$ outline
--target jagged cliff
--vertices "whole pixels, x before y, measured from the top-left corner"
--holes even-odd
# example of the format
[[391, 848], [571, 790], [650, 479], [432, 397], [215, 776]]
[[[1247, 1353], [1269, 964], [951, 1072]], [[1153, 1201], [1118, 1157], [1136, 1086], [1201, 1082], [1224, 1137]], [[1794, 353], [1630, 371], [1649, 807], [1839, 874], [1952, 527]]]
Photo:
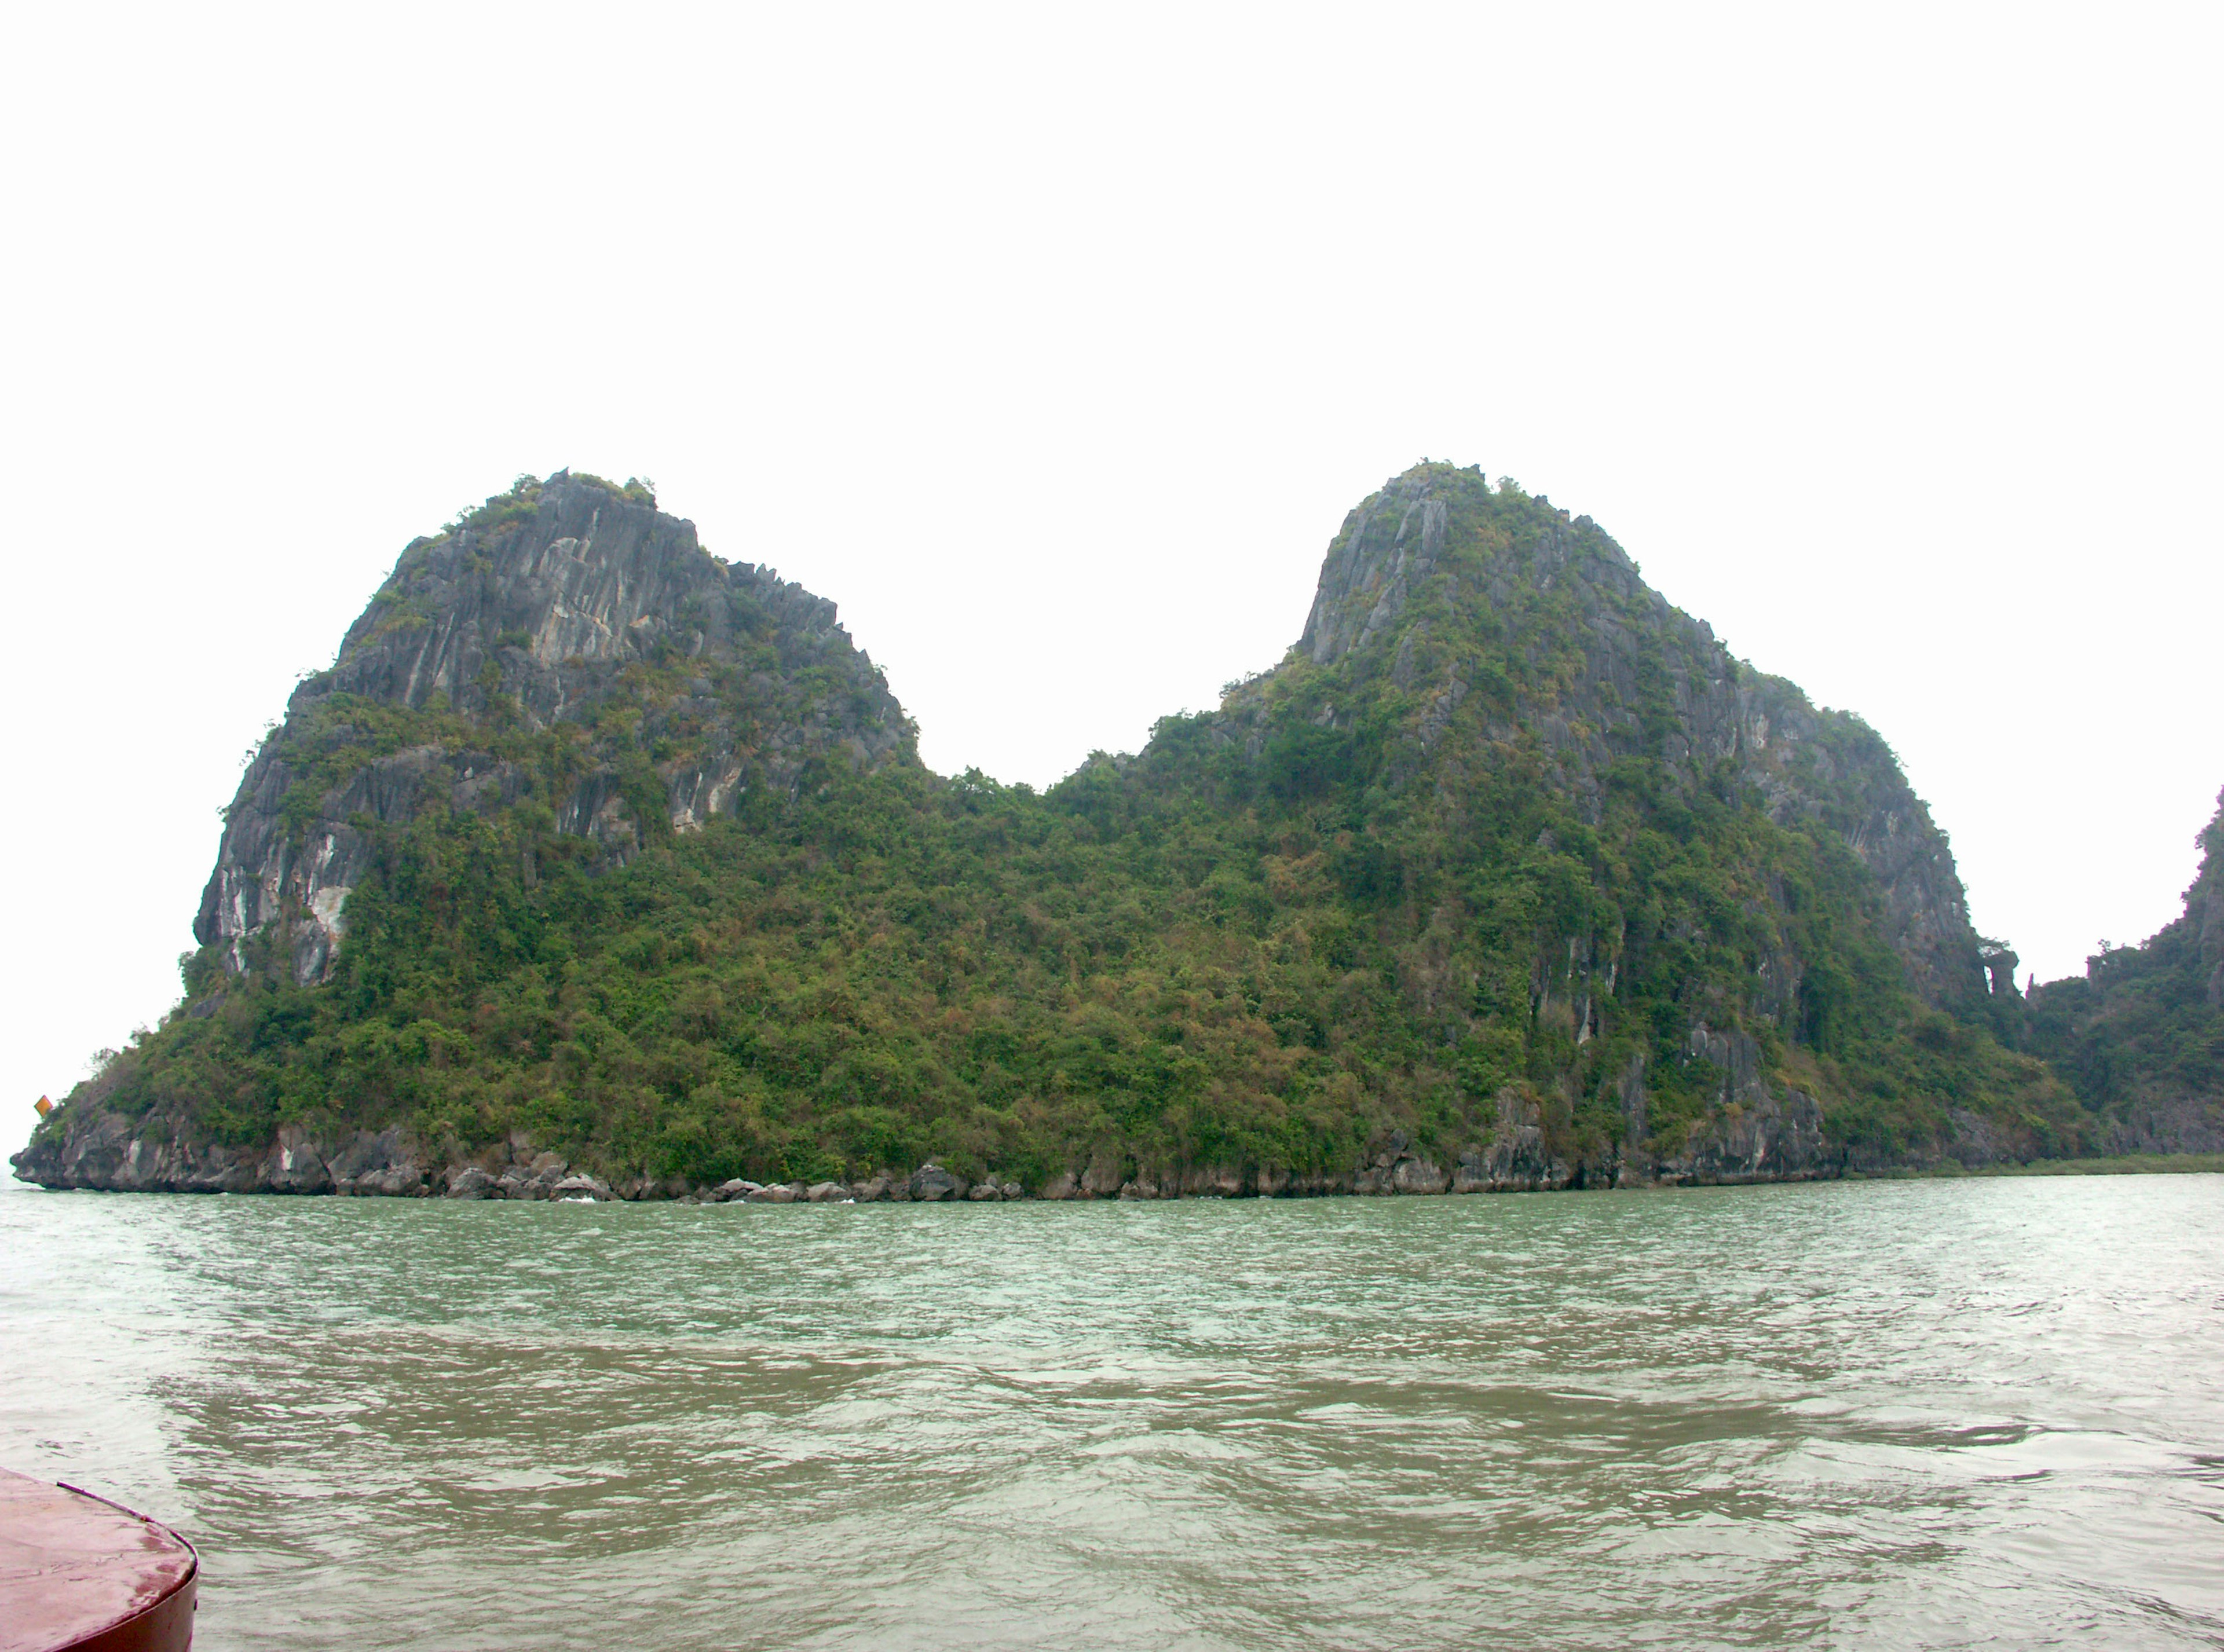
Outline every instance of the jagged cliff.
[[1949, 848], [1878, 735], [1745, 665], [1657, 593], [1598, 526], [1471, 470], [1426, 464], [1362, 503], [1331, 544], [1304, 634], [1286, 660], [1203, 715], [1165, 719], [1134, 757], [1096, 756], [1048, 795], [923, 771], [903, 712], [825, 603], [756, 566], [720, 563], [635, 485], [530, 478], [407, 552], [327, 670], [304, 682], [230, 810], [179, 1012], [67, 1100], [16, 1161], [47, 1184], [541, 1196], [572, 1191], [938, 1197], [1464, 1190], [1825, 1176], [1859, 1167], [2074, 1151], [2102, 1126], [2015, 1042], [2023, 1007], [1971, 929]]
[[[429, 808], [482, 813], [537, 798], [560, 833], [590, 838], [622, 861], [661, 829], [692, 831], [758, 787], [791, 794], [812, 763], [836, 760], [858, 770], [916, 759], [914, 734], [877, 672], [837, 622], [835, 605], [752, 564], [727, 564], [701, 550], [692, 524], [660, 513], [647, 495], [562, 474], [493, 499], [444, 534], [413, 542], [342, 643], [335, 665], [305, 680], [242, 779], [194, 925], [195, 938], [237, 974], [256, 939], [274, 943], [300, 984], [328, 980], [351, 892], [367, 868], [375, 827], [406, 823]], [[565, 755], [552, 790], [541, 774], [550, 736]]]
[[[1481, 476], [1430, 466], [1397, 479], [1350, 514], [1328, 554], [1297, 654], [1317, 667], [1344, 663], [1355, 688], [1386, 671], [1393, 688], [1418, 700], [1395, 772], [1427, 769], [1463, 712], [1481, 746], [1502, 747], [1530, 735], [1549, 756], [1545, 783], [1571, 799], [1586, 823], [1599, 824], [1608, 770], [1621, 758], [1657, 759], [1672, 781], [1687, 788], [1726, 768], [1782, 826], [1811, 823], [1836, 834], [1862, 859], [1883, 905], [1880, 932], [1899, 955], [1920, 999], [1935, 1008], [1969, 1010], [1991, 991], [1949, 847], [1883, 741], [1850, 713], [1819, 711], [1792, 683], [1746, 668], [1697, 621], [1644, 584], [1635, 564], [1592, 520], [1546, 510], [1512, 533], [1475, 520], [1456, 546], [1455, 502], [1475, 516]], [[1505, 683], [1505, 671], [1474, 643], [1533, 602], [1557, 598], [1548, 619], [1566, 658], [1548, 678], [1470, 704], [1478, 678]], [[1258, 684], [1222, 715], [1220, 728], [1259, 751], [1268, 720], [1269, 684]], [[1456, 786], [1470, 755], [1454, 749], [1431, 778], [1438, 787]], [[1315, 719], [1327, 728], [1347, 727], [1355, 713], [1324, 701]], [[1797, 998], [1798, 981], [1785, 980], [1778, 1012]], [[1525, 659], [1541, 658], [1534, 640], [1524, 641]]]

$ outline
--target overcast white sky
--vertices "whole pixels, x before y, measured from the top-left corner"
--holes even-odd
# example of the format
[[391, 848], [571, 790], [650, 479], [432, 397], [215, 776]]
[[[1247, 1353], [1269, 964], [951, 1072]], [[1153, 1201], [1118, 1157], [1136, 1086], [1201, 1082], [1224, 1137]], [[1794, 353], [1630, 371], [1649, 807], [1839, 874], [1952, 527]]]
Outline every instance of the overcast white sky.
[[15, 690], [4, 837], [14, 924], [0, 985], [0, 1148], [21, 1142], [31, 1100], [166, 1008], [242, 753], [336, 642], [406, 541], [528, 470], [648, 475], [720, 555], [769, 563], [834, 601], [921, 726], [928, 762], [1043, 784], [1279, 655], [1300, 629], [1323, 550], [1351, 504], [1421, 457], [1482, 464], [1605, 525], [1662, 590], [1752, 660], [1880, 728], [1952, 837], [1978, 922], [2050, 977], [2174, 917], [2224, 772], [2217, 677], [2220, 17], [2215, 6], [573, 6], [9, 7], [0, 28], [0, 445]]

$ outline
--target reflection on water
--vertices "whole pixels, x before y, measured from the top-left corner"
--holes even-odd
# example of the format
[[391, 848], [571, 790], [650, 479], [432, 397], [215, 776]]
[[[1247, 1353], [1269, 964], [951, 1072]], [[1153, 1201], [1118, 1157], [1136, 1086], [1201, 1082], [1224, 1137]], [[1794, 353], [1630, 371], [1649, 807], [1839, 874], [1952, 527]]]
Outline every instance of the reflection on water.
[[1510, 1197], [1071, 1206], [649, 1207], [65, 1195], [0, 1195], [0, 1464], [85, 1483], [179, 1523], [204, 1552], [204, 1648], [838, 1647], [1721, 1646], [2219, 1645], [2224, 1632], [2224, 1177], [2176, 1176], [1903, 1183]]

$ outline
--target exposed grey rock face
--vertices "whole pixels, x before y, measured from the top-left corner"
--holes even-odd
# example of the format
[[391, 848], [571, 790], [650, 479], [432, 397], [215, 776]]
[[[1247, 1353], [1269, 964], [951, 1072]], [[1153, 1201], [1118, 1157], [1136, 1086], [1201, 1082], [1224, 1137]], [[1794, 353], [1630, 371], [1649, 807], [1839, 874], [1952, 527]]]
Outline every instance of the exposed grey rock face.
[[1528, 1191], [1569, 1187], [1576, 1182], [1576, 1167], [1551, 1151], [1547, 1143], [1540, 1108], [1534, 1102], [1510, 1094], [1498, 1097], [1499, 1123], [1489, 1141], [1464, 1149], [1454, 1175], [1451, 1190], [1456, 1193]]
[[557, 1195], [557, 1190], [571, 1174], [571, 1168], [565, 1159], [553, 1152], [534, 1152], [529, 1144], [513, 1142], [510, 1145], [510, 1161], [499, 1170], [492, 1196], [526, 1200], [546, 1200]]
[[18, 1157], [18, 1169], [45, 1185], [123, 1191], [248, 1192], [420, 1196], [434, 1191], [430, 1159], [408, 1132], [397, 1128], [380, 1132], [354, 1131], [336, 1140], [321, 1139], [298, 1125], [283, 1126], [266, 1146], [234, 1148], [215, 1144], [172, 1114], [158, 1112], [136, 1121], [98, 1112], [79, 1130]]
[[[1607, 766], [1625, 754], [1658, 755], [1676, 772], [1693, 776], [1727, 759], [1782, 825], [1812, 820], [1839, 833], [1873, 873], [1883, 901], [1882, 931], [1905, 963], [1918, 995], [1935, 1007], [1968, 1006], [1990, 990], [1950, 848], [1884, 741], [1848, 714], [1817, 709], [1793, 684], [1742, 667], [1709, 628], [1646, 586], [1629, 557], [1586, 516], [1562, 522], [1538, 540], [1501, 545], [1482, 569], [1446, 558], [1447, 510], [1441, 476], [1420, 471], [1394, 479], [1351, 514], [1329, 550], [1298, 653], [1317, 665], [1378, 651], [1381, 668], [1425, 701], [1403, 765], [1408, 774], [1442, 741], [1471, 694], [1457, 659], [1433, 683], [1418, 682], [1414, 661], [1428, 621], [1412, 618], [1425, 593], [1480, 597], [1494, 609], [1506, 609], [1520, 585], [1567, 592], [1578, 609], [1585, 658], [1581, 679], [1550, 704], [1522, 703], [1482, 732], [1495, 740], [1524, 727], [1542, 737], [1558, 766], [1554, 779], [1583, 809], [1595, 803]], [[1219, 738], [1260, 755], [1267, 735], [1263, 693], [1255, 688], [1231, 696], [1218, 722]], [[1673, 726], [1650, 741], [1633, 707], [1655, 672], [1663, 673], [1673, 703]], [[1787, 1010], [1798, 1000], [1798, 961], [1787, 959], [1767, 990]], [[2224, 896], [2219, 896], [2216, 990], [2224, 1003]]]
[[646, 662], [692, 674], [646, 716], [641, 739], [670, 734], [686, 753], [659, 765], [664, 821], [635, 820], [612, 766], [592, 761], [564, 794], [546, 799], [559, 831], [595, 839], [614, 858], [632, 854], [654, 824], [687, 832], [733, 809], [753, 787], [791, 791], [814, 760], [866, 768], [915, 759], [913, 729], [878, 672], [837, 622], [835, 606], [758, 565], [725, 564], [701, 549], [692, 524], [599, 485], [559, 475], [516, 505], [513, 520], [415, 541], [344, 641], [335, 666], [305, 681], [290, 700], [286, 721], [250, 764], [234, 800], [193, 931], [203, 946], [223, 944], [228, 968], [249, 968], [249, 936], [276, 939], [286, 966], [303, 985], [328, 978], [345, 924], [345, 904], [370, 863], [365, 823], [404, 823], [428, 806], [480, 810], [520, 800], [529, 778], [490, 753], [436, 741], [382, 752], [346, 712], [354, 704], [510, 717], [528, 732], [566, 723], [590, 726], [629, 668]]
[[1387, 634], [1393, 634], [1417, 586], [1434, 572], [1444, 546], [1448, 510], [1429, 488], [1395, 482], [1352, 511], [1324, 564], [1316, 597], [1298, 646], [1317, 664], [1327, 664]]
[[932, 1163], [919, 1167], [909, 1178], [908, 1193], [913, 1201], [934, 1201], [965, 1199], [970, 1185], [964, 1179]]
[[1713, 1032], [1702, 1023], [1690, 1033], [1690, 1053], [1715, 1063], [1724, 1074], [1718, 1106], [1722, 1111], [1694, 1132], [1682, 1151], [1646, 1169], [1662, 1180], [1719, 1182], [1806, 1178], [1839, 1168], [1823, 1145], [1822, 1110], [1814, 1099], [1794, 1088], [1774, 1094], [1762, 1075], [1759, 1046], [1748, 1034]]
[[1412, 1157], [1400, 1160], [1390, 1171], [1390, 1190], [1399, 1194], [1435, 1195], [1446, 1192], [1451, 1181], [1449, 1173], [1432, 1161], [1425, 1158]]
[[2181, 1093], [2132, 1101], [2120, 1117], [2110, 1119], [2110, 1151], [2117, 1153], [2169, 1154], [2180, 1153], [2224, 1153], [2224, 1097]]
[[359, 1130], [325, 1161], [337, 1193], [391, 1196], [418, 1194], [429, 1190], [430, 1176], [425, 1154], [411, 1133], [397, 1126], [376, 1133]]
[[1185, 1167], [1177, 1177], [1168, 1178], [1177, 1183], [1181, 1197], [1240, 1197], [1247, 1189], [1242, 1166], [1223, 1164], [1192, 1164]]

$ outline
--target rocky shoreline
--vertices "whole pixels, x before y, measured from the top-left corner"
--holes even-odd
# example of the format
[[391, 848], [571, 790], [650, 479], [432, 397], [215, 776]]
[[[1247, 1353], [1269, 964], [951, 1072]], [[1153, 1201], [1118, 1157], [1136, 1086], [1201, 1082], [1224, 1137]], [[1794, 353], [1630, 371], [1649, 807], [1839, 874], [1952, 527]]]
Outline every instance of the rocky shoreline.
[[[1381, 1132], [1347, 1163], [1331, 1169], [1258, 1163], [1164, 1163], [1111, 1144], [1079, 1155], [1070, 1166], [1030, 1182], [988, 1170], [976, 1180], [932, 1161], [909, 1172], [885, 1167], [860, 1180], [703, 1185], [684, 1177], [624, 1173], [568, 1157], [519, 1132], [496, 1146], [469, 1152], [426, 1143], [401, 1125], [377, 1131], [282, 1125], [262, 1148], [223, 1147], [198, 1134], [186, 1110], [157, 1110], [135, 1121], [97, 1105], [60, 1120], [11, 1160], [18, 1177], [51, 1189], [540, 1200], [568, 1198], [753, 1202], [918, 1201], [1411, 1195], [1814, 1180], [1861, 1168], [1825, 1138], [1822, 1107], [1802, 1090], [1771, 1087], [1749, 1035], [1694, 1028], [1691, 1048], [1715, 1062], [1724, 1075], [1717, 1107], [1669, 1155], [1652, 1151], [1643, 1062], [1631, 1062], [1605, 1092], [1621, 1115], [1621, 1140], [1587, 1154], [1568, 1151], [1536, 1095], [1509, 1088], [1495, 1098], [1496, 1118], [1488, 1138], [1432, 1151], [1399, 1129]], [[1971, 1144], [1998, 1157], [1990, 1140]]]
[[[1829, 1139], [1821, 1104], [1802, 1090], [1771, 1084], [1750, 1035], [1695, 1027], [1690, 1045], [1723, 1074], [1710, 1113], [1665, 1153], [1652, 1132], [1643, 1062], [1633, 1061], [1604, 1090], [1623, 1124], [1621, 1140], [1588, 1152], [1572, 1151], [1534, 1094], [1502, 1090], [1489, 1135], [1456, 1148], [1418, 1143], [1401, 1130], [1382, 1131], [1349, 1161], [1332, 1168], [1157, 1160], [1116, 1144], [1103, 1147], [1045, 1176], [1019, 1178], [987, 1167], [976, 1179], [932, 1161], [908, 1172], [886, 1166], [856, 1180], [709, 1182], [622, 1170], [551, 1150], [523, 1132], [478, 1151], [427, 1143], [399, 1124], [382, 1130], [284, 1125], [262, 1146], [232, 1147], [210, 1142], [180, 1107], [130, 1119], [98, 1105], [62, 1116], [10, 1161], [19, 1179], [54, 1189], [526, 1200], [577, 1199], [709, 1202], [913, 1202], [1417, 1195], [1804, 1181], [1957, 1166], [1971, 1170], [2044, 1157], [1968, 1111], [1951, 1111], [1948, 1139], [1928, 1148], [1885, 1155]], [[2170, 1105], [2149, 1104], [2112, 1119], [2100, 1151], [2116, 1153], [2224, 1151], [2224, 1106], [2194, 1096]]]
[[[1497, 1132], [1442, 1160], [1394, 1131], [1341, 1170], [1298, 1169], [1268, 1163], [1147, 1164], [1113, 1150], [1033, 1183], [987, 1171], [977, 1181], [931, 1161], [909, 1172], [884, 1168], [862, 1179], [759, 1182], [737, 1177], [713, 1185], [676, 1176], [614, 1174], [539, 1147], [524, 1134], [465, 1159], [433, 1151], [402, 1126], [326, 1138], [298, 1125], [281, 1127], [266, 1149], [230, 1149], [193, 1140], [180, 1121], [132, 1132], [115, 1115], [96, 1114], [86, 1127], [23, 1150], [11, 1159], [18, 1179], [57, 1190], [547, 1201], [578, 1200], [708, 1203], [957, 1202], [1422, 1195], [1762, 1183], [2044, 1162], [2009, 1148], [1976, 1116], [1956, 1113], [1952, 1138], [1941, 1151], [1888, 1157], [1849, 1150], [1824, 1139], [1820, 1107], [1798, 1090], [1781, 1099], [1763, 1094], [1694, 1133], [1681, 1151], [1662, 1158], [1627, 1145], [1590, 1157], [1554, 1152], [1535, 1105], [1501, 1097]], [[2224, 1151], [2224, 1108], [2196, 1097], [2176, 1107], [2150, 1107], [2114, 1122], [2105, 1152], [2173, 1155]]]
[[523, 1133], [470, 1157], [436, 1152], [401, 1126], [324, 1137], [302, 1126], [284, 1126], [263, 1150], [225, 1148], [194, 1140], [182, 1120], [129, 1122], [103, 1113], [14, 1157], [17, 1176], [51, 1189], [534, 1201], [574, 1199], [705, 1202], [989, 1202], [1067, 1200], [1419, 1195], [1823, 1179], [1864, 1168], [1824, 1141], [1820, 1107], [1796, 1090], [1782, 1098], [1763, 1094], [1693, 1135], [1681, 1152], [1662, 1160], [1628, 1146], [1581, 1157], [1555, 1151], [1537, 1104], [1505, 1095], [1493, 1136], [1451, 1153], [1431, 1152], [1393, 1130], [1339, 1169], [1303, 1168], [1266, 1163], [1148, 1163], [1109, 1148], [1071, 1167], [1032, 1182], [989, 1171], [974, 1179], [932, 1161], [908, 1172], [886, 1168], [856, 1181], [696, 1183], [685, 1177], [616, 1174], [540, 1147]]

